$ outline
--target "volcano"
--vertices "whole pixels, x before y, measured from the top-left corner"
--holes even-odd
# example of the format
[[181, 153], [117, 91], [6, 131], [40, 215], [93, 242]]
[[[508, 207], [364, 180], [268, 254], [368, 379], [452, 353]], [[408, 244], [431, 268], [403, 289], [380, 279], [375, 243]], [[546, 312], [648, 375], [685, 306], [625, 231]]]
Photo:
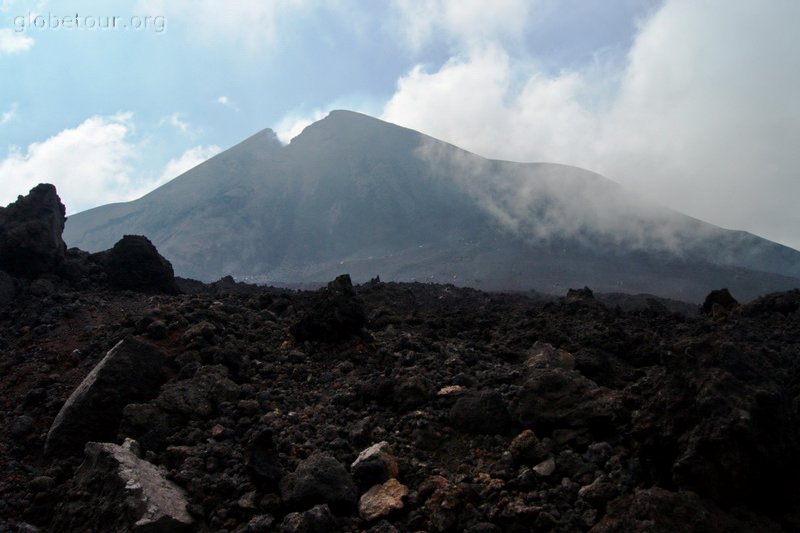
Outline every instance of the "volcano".
[[639, 198], [611, 180], [585, 169], [550, 163], [519, 163], [486, 159], [423, 134], [351, 111], [334, 111], [283, 146], [271, 129], [263, 130], [135, 201], [106, 205], [70, 216], [63, 236], [68, 245], [95, 252], [109, 248], [125, 234], [146, 235], [182, 276], [210, 281], [228, 275], [248, 282], [282, 284], [316, 284], [347, 271], [357, 283], [379, 276], [383, 280], [449, 283], [489, 290], [534, 290], [561, 295], [568, 287], [589, 286], [600, 292], [646, 293], [689, 301], [699, 301], [713, 288], [725, 286], [743, 299], [800, 286], [800, 252], [745, 232], [723, 229]]

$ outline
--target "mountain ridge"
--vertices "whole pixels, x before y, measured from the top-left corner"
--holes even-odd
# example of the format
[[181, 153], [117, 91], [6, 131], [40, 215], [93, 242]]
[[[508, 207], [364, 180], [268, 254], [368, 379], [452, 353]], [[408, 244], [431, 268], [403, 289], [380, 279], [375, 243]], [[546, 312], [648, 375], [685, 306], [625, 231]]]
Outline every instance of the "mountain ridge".
[[487, 159], [421, 133], [355, 112], [338, 110], [307, 127], [289, 143], [282, 146], [272, 130], [263, 130], [139, 199], [128, 203], [103, 206], [69, 217], [64, 236], [69, 244], [93, 251], [107, 248], [126, 233], [147, 235], [183, 276], [209, 280], [227, 275], [258, 282], [321, 282], [347, 271], [359, 282], [379, 275], [386, 280], [451, 282], [487, 289], [537, 290], [560, 294], [565, 286], [590, 286], [603, 292], [642, 292], [697, 301], [713, 287], [727, 285], [747, 298], [800, 285], [800, 252], [744, 233], [731, 232], [635, 197], [617, 183], [589, 170], [553, 163], [520, 163]]

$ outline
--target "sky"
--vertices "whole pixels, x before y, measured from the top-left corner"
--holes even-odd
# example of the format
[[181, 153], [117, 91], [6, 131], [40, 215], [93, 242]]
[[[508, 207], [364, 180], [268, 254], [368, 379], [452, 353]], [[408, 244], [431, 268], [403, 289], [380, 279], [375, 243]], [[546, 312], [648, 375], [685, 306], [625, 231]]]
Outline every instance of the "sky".
[[723, 227], [746, 230], [800, 250], [800, 41], [796, 29], [800, 8], [797, 0], [385, 0], [204, 0], [56, 1], [0, 0], [0, 205], [6, 205], [41, 181], [55, 183], [69, 214], [106, 203], [133, 199], [268, 126], [286, 142], [334, 108], [360, 111], [431, 135], [486, 157], [528, 162], [543, 161], [574, 165], [596, 171], [661, 204]]

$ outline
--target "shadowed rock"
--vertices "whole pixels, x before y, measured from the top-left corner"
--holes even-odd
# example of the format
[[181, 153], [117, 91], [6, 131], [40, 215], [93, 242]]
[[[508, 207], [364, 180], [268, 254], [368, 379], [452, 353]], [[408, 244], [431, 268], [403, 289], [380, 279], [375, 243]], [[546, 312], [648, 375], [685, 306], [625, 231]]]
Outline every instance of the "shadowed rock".
[[66, 218], [64, 205], [62, 204], [54, 186], [50, 184], [39, 184], [31, 190], [27, 196], [19, 196], [17, 201], [4, 208], [0, 207], [0, 269], [18, 277], [34, 278], [46, 273], [57, 273], [64, 260], [66, 248], [62, 235]]
[[739, 305], [738, 301], [733, 297], [727, 288], [721, 288], [723, 289], [713, 290], [707, 295], [701, 308], [701, 312], [705, 314], [711, 314], [716, 305], [724, 309], [729, 310]]
[[92, 256], [94, 260], [103, 266], [110, 284], [117, 288], [145, 292], [161, 292], [171, 294], [179, 292], [174, 277], [174, 272], [171, 263], [160, 255], [154, 245], [146, 237], [137, 235], [126, 235], [110, 249]]
[[112, 440], [116, 435], [123, 408], [130, 403], [147, 400], [155, 396], [166, 377], [162, 369], [166, 361], [165, 355], [159, 349], [129, 335], [111, 349], [68, 398], [56, 417], [49, 431], [45, 446], [45, 453], [53, 455], [71, 454], [80, 451], [86, 442], [93, 440]]
[[355, 484], [343, 465], [331, 456], [323, 453], [313, 455], [299, 464], [296, 470], [282, 479], [280, 485], [281, 496], [288, 507], [292, 509], [304, 509], [316, 504], [328, 504], [334, 512], [348, 512], [355, 508], [357, 500], [357, 490]]
[[471, 394], [458, 399], [451, 409], [449, 415], [450, 423], [455, 427], [466, 433], [479, 434], [505, 434], [510, 430], [511, 420], [506, 406], [501, 395], [494, 391], [484, 391], [476, 394]]
[[310, 311], [291, 327], [291, 333], [299, 341], [311, 340], [313, 341], [332, 342], [346, 339], [359, 333], [366, 324], [367, 320], [367, 315], [364, 303], [355, 292], [349, 275], [345, 274], [338, 277], [328, 284], [327, 288], [321, 290], [318, 295], [318, 300]]

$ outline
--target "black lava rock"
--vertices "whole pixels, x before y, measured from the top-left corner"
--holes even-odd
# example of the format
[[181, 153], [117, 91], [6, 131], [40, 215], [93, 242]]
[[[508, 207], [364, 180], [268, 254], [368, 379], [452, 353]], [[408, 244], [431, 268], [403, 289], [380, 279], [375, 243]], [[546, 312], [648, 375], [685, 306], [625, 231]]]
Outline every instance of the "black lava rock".
[[451, 409], [449, 415], [451, 424], [463, 432], [477, 434], [504, 434], [510, 430], [511, 418], [502, 397], [496, 391], [484, 391], [477, 394], [465, 396], [457, 400]]
[[176, 295], [179, 291], [175, 281], [173, 267], [157, 250], [150, 240], [143, 236], [131, 235], [126, 235], [110, 249], [92, 256], [93, 260], [103, 265], [108, 281], [113, 287], [141, 292], [158, 292]]
[[316, 302], [309, 312], [289, 329], [292, 334], [299, 342], [304, 340], [327, 342], [333, 342], [347, 339], [361, 332], [367, 322], [367, 314], [364, 302], [355, 292], [349, 275], [345, 274], [338, 277], [318, 293]]
[[62, 235], [66, 219], [64, 206], [61, 202], [54, 186], [50, 184], [39, 184], [31, 190], [27, 196], [19, 196], [17, 201], [4, 208], [0, 207], [0, 269], [16, 277], [35, 278], [46, 273], [57, 273], [64, 260], [66, 248]]
[[348, 512], [355, 508], [357, 500], [357, 489], [351, 477], [342, 464], [330, 455], [323, 453], [317, 453], [300, 463], [296, 470], [282, 479], [280, 483], [280, 491], [283, 499], [288, 508], [296, 510], [305, 509], [317, 504], [328, 504], [334, 512]]

